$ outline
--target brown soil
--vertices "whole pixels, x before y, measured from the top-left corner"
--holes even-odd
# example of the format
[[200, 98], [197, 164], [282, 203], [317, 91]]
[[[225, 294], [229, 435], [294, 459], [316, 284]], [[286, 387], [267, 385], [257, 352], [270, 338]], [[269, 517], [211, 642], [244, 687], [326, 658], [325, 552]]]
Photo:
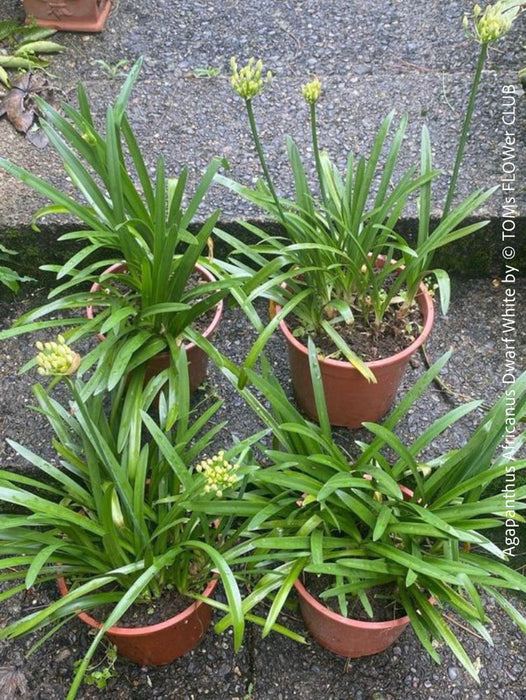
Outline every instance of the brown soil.
[[[372, 619], [364, 609], [358, 597], [354, 596], [348, 599], [348, 618], [368, 622], [377, 622], [393, 620], [405, 616], [405, 610], [393, 597], [395, 587], [391, 584], [371, 587], [366, 593], [373, 611]], [[303, 582], [306, 590], [323, 605], [332, 611], [341, 614], [336, 597], [323, 599], [319, 597], [321, 593], [335, 586], [335, 579], [329, 576], [323, 575], [305, 574]]]
[[[123, 627], [142, 627], [157, 624], [165, 621], [184, 611], [188, 607], [195, 601], [191, 598], [180, 593], [175, 589], [169, 590], [165, 590], [159, 598], [148, 601], [136, 603], [130, 607], [119, 621], [116, 626]], [[102, 622], [106, 619], [115, 607], [116, 603], [97, 607], [87, 613], [96, 620]]]
[[[376, 329], [356, 314], [354, 323], [350, 326], [342, 322], [333, 326], [336, 330], [354, 352], [363, 360], [368, 362], [386, 358], [404, 350], [417, 338], [421, 331], [423, 320], [419, 307], [415, 305], [409, 309], [402, 322], [397, 316], [398, 308], [390, 307], [385, 314], [383, 323], [380, 328]], [[343, 360], [342, 354], [334, 344], [330, 338], [323, 334], [314, 334], [312, 336], [318, 350], [324, 358]], [[285, 320], [291, 331], [299, 341], [305, 343], [301, 333], [302, 321], [292, 314]]]

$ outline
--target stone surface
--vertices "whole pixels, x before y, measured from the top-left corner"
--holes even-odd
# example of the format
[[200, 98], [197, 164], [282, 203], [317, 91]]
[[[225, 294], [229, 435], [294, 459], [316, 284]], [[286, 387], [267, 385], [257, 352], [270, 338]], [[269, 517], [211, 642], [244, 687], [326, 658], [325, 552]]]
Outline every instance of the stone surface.
[[[145, 0], [141, 3], [115, 3], [105, 32], [100, 35], [61, 34], [57, 37], [68, 49], [52, 61], [53, 83], [67, 100], [74, 101], [74, 85], [82, 79], [93, 98], [95, 112], [102, 118], [108, 101], [115, 95], [123, 78], [110, 79], [100, 61], [112, 66], [125, 59], [130, 67], [139, 55], [144, 55], [144, 67], [130, 104], [130, 115], [151, 167], [162, 151], [170, 174], [176, 174], [186, 162], [195, 178], [214, 154], [227, 156], [234, 176], [249, 184], [260, 174], [241, 101], [232, 95], [228, 80], [230, 55], [237, 55], [242, 62], [252, 55], [261, 56], [275, 77], [271, 87], [253, 103], [270, 164], [283, 194], [290, 191], [290, 176], [286, 161], [284, 136], [291, 133], [303, 146], [302, 151], [309, 156], [307, 111], [300, 94], [300, 84], [315, 72], [322, 80], [325, 88], [319, 110], [320, 142], [343, 164], [347, 150], [365, 153], [382, 118], [391, 110], [411, 116], [403, 163], [417, 163], [420, 127], [426, 122], [431, 132], [437, 167], [450, 172], [478, 47], [464, 36], [460, 19], [472, 3], [459, 0], [410, 3], [376, 0], [366, 4], [344, 0], [269, 3], [262, 0], [200, 3]], [[477, 187], [498, 186], [504, 128], [502, 121], [502, 85], [518, 85], [517, 70], [521, 67], [520, 42], [523, 19], [490, 55], [474, 117], [473, 129], [459, 186], [462, 196]], [[12, 130], [6, 120], [0, 120], [0, 154], [63, 186], [68, 186], [53, 149], [37, 150]], [[39, 200], [27, 189], [0, 172], [0, 229], [27, 229]], [[256, 213], [218, 188], [208, 197], [208, 207], [221, 207], [224, 221]], [[0, 17], [22, 16], [22, 11], [13, 0], [0, 0]], [[524, 101], [521, 90], [517, 98], [516, 131], [524, 133]], [[494, 195], [480, 215], [500, 216], [501, 199]], [[218, 78], [195, 78], [192, 70], [209, 67], [221, 69]], [[448, 176], [438, 181], [434, 212], [439, 212]], [[524, 149], [517, 149], [517, 171], [526, 172]]]

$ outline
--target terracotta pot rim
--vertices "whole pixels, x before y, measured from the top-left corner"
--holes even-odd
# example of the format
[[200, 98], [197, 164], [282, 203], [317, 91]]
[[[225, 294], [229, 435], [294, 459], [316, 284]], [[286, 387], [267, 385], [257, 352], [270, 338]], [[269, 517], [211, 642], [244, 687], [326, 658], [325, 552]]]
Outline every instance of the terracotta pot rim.
[[[206, 339], [214, 334], [221, 320], [224, 309], [224, 303], [221, 299], [215, 306], [215, 312], [212, 321], [202, 334]], [[211, 282], [216, 281], [215, 276], [205, 267], [198, 262], [193, 268], [204, 278]], [[126, 265], [122, 262], [112, 264], [101, 273], [103, 274], [125, 269]], [[187, 352], [194, 349], [197, 346], [192, 342], [185, 342], [184, 344]], [[86, 314], [89, 319], [93, 319], [93, 306], [91, 305], [86, 308]], [[100, 290], [100, 284], [96, 282], [90, 287], [90, 292], [96, 292]], [[169, 352], [160, 352], [157, 357], [163, 358], [168, 356]], [[105, 336], [101, 334], [96, 335], [100, 340], [104, 340]]]
[[[415, 353], [418, 348], [426, 341], [432, 329], [434, 321], [434, 304], [432, 298], [424, 284], [420, 282], [419, 291], [416, 298], [423, 316], [427, 314], [423, 329], [419, 336], [406, 348], [395, 354], [379, 360], [365, 362], [366, 366], [371, 369], [390, 366], [408, 358]], [[288, 342], [301, 352], [308, 354], [308, 347], [302, 343], [292, 334], [284, 320], [282, 320], [279, 325]], [[329, 358], [318, 360], [323, 364], [330, 367], [336, 367], [340, 368], [349, 367], [355, 371], [358, 372], [348, 361], [337, 360]], [[276, 305], [276, 314], [281, 310], [281, 306]]]
[[[322, 615], [331, 620], [351, 629], [357, 629], [371, 631], [390, 629], [394, 629], [408, 625], [410, 623], [410, 619], [408, 615], [392, 620], [373, 622], [357, 620], [353, 618], [347, 618], [330, 610], [313, 596], [308, 591], [298, 578], [294, 584], [297, 592], [304, 602], [309, 605]], [[414, 497], [414, 492], [409, 488], [402, 484], [398, 484], [405, 500], [409, 500]], [[432, 595], [428, 600], [433, 606], [436, 601]], [[371, 475], [365, 473], [363, 478], [368, 480], [372, 479]]]
[[302, 583], [297, 579], [294, 584], [297, 592], [304, 601], [322, 615], [350, 629], [372, 630], [370, 631], [390, 629], [406, 626], [410, 621], [409, 616], [405, 615], [402, 617], [391, 620], [375, 622], [363, 621], [345, 617], [338, 613], [332, 611], [322, 604], [313, 596], [308, 591]]
[[[205, 602], [200, 600], [196, 600], [184, 610], [176, 615], [162, 622], [147, 626], [137, 627], [121, 627], [117, 626], [109, 628], [105, 633], [123, 638], [128, 637], [147, 636], [168, 629], [176, 624], [182, 623], [199, 609]], [[103, 625], [89, 614], [82, 612], [78, 612], [77, 615], [83, 622], [96, 629], [100, 629]], [[211, 597], [218, 583], [218, 578], [214, 576], [204, 589], [203, 596], [209, 598]], [[64, 577], [57, 578], [57, 585], [62, 596], [66, 595], [69, 590]]]

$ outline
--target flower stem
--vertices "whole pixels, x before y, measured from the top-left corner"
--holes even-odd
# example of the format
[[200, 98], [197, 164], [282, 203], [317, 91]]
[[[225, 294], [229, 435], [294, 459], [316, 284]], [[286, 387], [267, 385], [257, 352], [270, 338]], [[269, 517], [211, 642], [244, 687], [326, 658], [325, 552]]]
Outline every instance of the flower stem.
[[317, 133], [317, 126], [316, 107], [315, 103], [310, 103], [310, 114], [311, 132], [313, 149], [318, 177], [320, 191], [329, 228], [334, 237], [334, 231], [332, 217], [329, 208], [329, 202], [324, 184], [324, 180], [320, 154]]
[[482, 43], [479, 57], [471, 89], [468, 105], [465, 116], [457, 151], [455, 163], [444, 206], [443, 215], [443, 219], [447, 216], [451, 207], [452, 201], [455, 194], [456, 185], [468, 137], [477, 94], [483, 68], [487, 54], [487, 44]]
[[259, 137], [251, 100], [245, 100], [246, 107], [251, 131], [254, 143], [266, 182], [277, 209], [281, 220], [284, 225], [287, 225], [282, 207], [272, 182], [269, 170], [265, 158]]

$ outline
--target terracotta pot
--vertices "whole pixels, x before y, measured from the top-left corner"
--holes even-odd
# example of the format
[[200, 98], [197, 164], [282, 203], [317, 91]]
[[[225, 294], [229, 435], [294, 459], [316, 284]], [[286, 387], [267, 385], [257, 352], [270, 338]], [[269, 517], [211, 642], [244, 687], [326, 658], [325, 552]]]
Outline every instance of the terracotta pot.
[[111, 0], [23, 0], [24, 8], [27, 16], [26, 23], [35, 20], [37, 25], [64, 31], [83, 32], [101, 32], [111, 7]]
[[[350, 658], [372, 655], [382, 652], [394, 643], [410, 623], [410, 619], [407, 615], [393, 620], [374, 622], [355, 620], [351, 618], [347, 618], [330, 610], [309, 593], [300, 581], [296, 580], [295, 587], [299, 597], [301, 613], [309, 632], [320, 645], [332, 652]], [[406, 486], [399, 484], [404, 500], [408, 501], [414, 496], [414, 492]], [[372, 475], [365, 474], [363, 479], [372, 480]], [[433, 605], [436, 601], [432, 596], [429, 600]]]
[[395, 642], [411, 621], [407, 615], [393, 620], [378, 622], [371, 622], [354, 620], [333, 612], [323, 605], [307, 591], [302, 583], [298, 579], [294, 584], [299, 597], [301, 613], [309, 632], [320, 645], [334, 653], [351, 658], [372, 655], [383, 651]]
[[[376, 422], [388, 411], [394, 400], [398, 388], [410, 358], [425, 341], [429, 335], [434, 322], [434, 307], [432, 298], [422, 283], [416, 299], [423, 317], [423, 330], [416, 340], [404, 350], [390, 357], [366, 363], [377, 378], [377, 384], [370, 383], [349, 362], [330, 359], [323, 359], [319, 361], [330, 424], [352, 428], [359, 428], [364, 421]], [[308, 348], [293, 336], [285, 321], [281, 321], [280, 327], [287, 341], [293, 386], [298, 403], [308, 416], [316, 420], [317, 416], [309, 365]]]
[[[119, 654], [141, 665], [165, 665], [190, 651], [200, 642], [211, 622], [212, 608], [201, 601], [195, 601], [184, 611], [164, 622], [144, 627], [131, 628], [121, 627], [112, 627], [106, 632], [106, 636], [110, 642], [116, 646]], [[86, 613], [78, 612], [78, 616], [81, 620], [92, 628], [98, 630], [103, 625]], [[218, 582], [216, 577], [205, 588], [203, 595], [210, 598], [213, 594]], [[57, 582], [60, 593], [64, 595], [69, 591], [65, 579], [61, 578]]]
[[[208, 363], [208, 356], [197, 346], [193, 343], [185, 343], [188, 364], [190, 391], [196, 390], [205, 379]], [[170, 356], [169, 352], [163, 352], [150, 359], [147, 365], [145, 382], [170, 366]], [[224, 303], [220, 301], [217, 305], [212, 321], [202, 335], [207, 339], [211, 339], [219, 324], [223, 314]], [[195, 269], [206, 281], [214, 281], [214, 276], [203, 266], [196, 264]], [[125, 272], [126, 266], [122, 263], [116, 263], [105, 270], [103, 274], [111, 272]], [[98, 283], [93, 283], [90, 292], [98, 292], [102, 286]], [[93, 306], [88, 306], [86, 312], [88, 318], [93, 318]], [[99, 340], [104, 340], [104, 335], [98, 335]]]

